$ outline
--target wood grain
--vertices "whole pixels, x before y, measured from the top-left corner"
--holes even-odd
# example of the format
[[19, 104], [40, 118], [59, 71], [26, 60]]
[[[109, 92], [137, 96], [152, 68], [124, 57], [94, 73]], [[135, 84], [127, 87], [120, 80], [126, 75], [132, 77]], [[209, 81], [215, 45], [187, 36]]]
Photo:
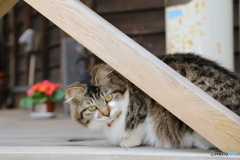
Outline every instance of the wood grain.
[[149, 51], [156, 56], [157, 56], [161, 55], [166, 54], [165, 34], [164, 33], [160, 33], [160, 34], [147, 35], [131, 36], [130, 37], [139, 44], [145, 48]]
[[[239, 43], [240, 45], [239, 37], [240, 33], [239, 35], [239, 27], [235, 28], [234, 29], [234, 50], [235, 52], [239, 52], [240, 50], [240, 48]], [[239, 61], [238, 63], [240, 63]]]
[[123, 32], [128, 35], [142, 35], [149, 34], [160, 33], [165, 31], [165, 22], [163, 16], [164, 18], [164, 11], [162, 8], [161, 10], [141, 11], [142, 12], [120, 13], [114, 14], [102, 15], [102, 17]]
[[0, 18], [2, 18], [15, 4], [19, 1], [17, 0], [0, 0]]
[[238, 1], [234, 1], [233, 8], [233, 17], [234, 27], [240, 26], [239, 25], [239, 0]]
[[77, 0], [24, 0], [29, 4], [52, 21], [70, 35], [122, 74], [175, 115], [223, 151], [240, 152], [240, 118], [204, 92], [158, 59], [145, 49], [132, 40], [92, 11], [83, 4]]
[[142, 10], [159, 8], [163, 8], [164, 6], [164, 0], [95, 0], [95, 9], [97, 13], [102, 13], [117, 12], [121, 12], [137, 10]]
[[240, 70], [240, 66], [239, 62], [240, 58], [239, 52], [235, 52], [234, 55], [234, 68], [235, 72], [238, 72], [239, 74]]

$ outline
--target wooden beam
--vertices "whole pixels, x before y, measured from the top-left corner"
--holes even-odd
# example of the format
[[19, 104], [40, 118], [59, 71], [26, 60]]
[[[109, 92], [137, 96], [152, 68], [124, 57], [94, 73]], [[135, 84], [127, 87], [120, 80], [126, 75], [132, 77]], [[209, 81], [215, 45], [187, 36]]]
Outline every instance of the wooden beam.
[[15, 5], [18, 1], [19, 0], [0, 0], [0, 19]]
[[194, 85], [143, 48], [99, 16], [83, 4], [78, 0], [24, 0], [29, 4], [61, 28], [67, 33], [78, 41], [110, 65], [126, 77], [171, 112], [223, 151], [240, 152], [240, 118], [235, 114]]

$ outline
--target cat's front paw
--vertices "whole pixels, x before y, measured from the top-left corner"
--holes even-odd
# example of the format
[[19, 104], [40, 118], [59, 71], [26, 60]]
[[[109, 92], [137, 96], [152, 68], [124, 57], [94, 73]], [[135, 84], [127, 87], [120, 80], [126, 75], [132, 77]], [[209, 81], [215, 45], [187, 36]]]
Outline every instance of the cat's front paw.
[[138, 141], [130, 139], [125, 139], [121, 141], [119, 145], [122, 147], [128, 148], [138, 146], [141, 144], [141, 141]]

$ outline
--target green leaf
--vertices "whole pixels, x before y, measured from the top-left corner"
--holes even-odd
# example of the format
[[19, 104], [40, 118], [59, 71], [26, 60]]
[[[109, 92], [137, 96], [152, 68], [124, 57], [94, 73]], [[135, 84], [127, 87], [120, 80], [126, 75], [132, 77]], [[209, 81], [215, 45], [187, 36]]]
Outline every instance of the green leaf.
[[48, 96], [43, 93], [39, 92], [37, 92], [33, 94], [29, 97], [33, 100], [33, 104], [37, 104], [42, 103], [46, 101], [47, 101], [48, 97]]
[[44, 94], [40, 92], [35, 92], [34, 94], [30, 95], [30, 97], [35, 99], [40, 97], [44, 96]]
[[25, 109], [30, 107], [33, 106], [33, 102], [34, 103], [32, 99], [28, 97], [29, 98], [24, 98], [20, 100], [20, 106], [21, 108], [25, 108]]
[[58, 89], [54, 91], [56, 92], [52, 93], [54, 94], [50, 96], [49, 99], [54, 102], [61, 100], [63, 100], [65, 96], [65, 92], [61, 89]]
[[38, 97], [33, 99], [35, 105], [36, 104], [42, 103], [46, 101], [47, 101], [47, 97], [45, 96], [40, 96], [42, 97]]

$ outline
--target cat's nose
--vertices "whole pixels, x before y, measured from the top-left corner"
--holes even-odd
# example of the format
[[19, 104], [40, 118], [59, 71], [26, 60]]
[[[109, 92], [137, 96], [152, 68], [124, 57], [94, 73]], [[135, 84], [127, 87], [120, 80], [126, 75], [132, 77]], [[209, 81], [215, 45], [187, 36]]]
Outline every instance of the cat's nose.
[[110, 111], [109, 113], [106, 113], [108, 114], [104, 116], [108, 117], [110, 116]]
[[109, 107], [105, 107], [101, 110], [102, 114], [103, 115], [107, 117], [111, 116], [110, 115], [110, 111]]

